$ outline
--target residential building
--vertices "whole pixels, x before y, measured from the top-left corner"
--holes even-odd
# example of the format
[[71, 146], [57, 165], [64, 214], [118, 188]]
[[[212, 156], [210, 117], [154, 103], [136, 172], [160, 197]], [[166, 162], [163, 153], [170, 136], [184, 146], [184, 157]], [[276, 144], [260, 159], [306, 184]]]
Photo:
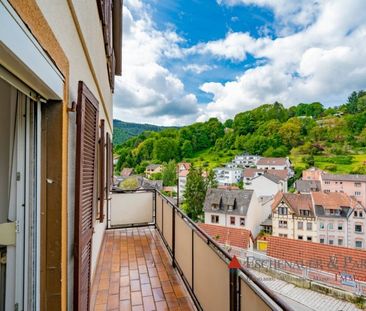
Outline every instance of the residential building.
[[291, 167], [291, 163], [288, 157], [284, 158], [275, 158], [263, 157], [258, 160], [257, 165], [257, 169], [268, 170], [287, 170], [288, 172], [288, 176], [291, 177], [295, 174], [293, 172]]
[[231, 164], [237, 167], [245, 168], [254, 167], [256, 166], [258, 161], [260, 158], [261, 157], [257, 155], [241, 154], [243, 155], [238, 155], [233, 159]]
[[302, 180], [307, 180], [320, 181], [321, 177], [321, 175], [325, 173], [324, 171], [315, 167], [312, 167], [306, 170], [303, 170], [302, 175]]
[[135, 169], [132, 168], [123, 168], [120, 175], [123, 177], [128, 177], [132, 175], [133, 174], [133, 170]]
[[344, 192], [350, 196], [354, 196], [363, 206], [366, 206], [366, 175], [362, 175], [354, 174], [356, 175], [349, 174], [345, 175], [333, 174], [320, 174], [321, 187], [322, 191], [327, 192]]
[[121, 75], [122, 5], [121, 0], [109, 1], [35, 1], [0, 0], [0, 133], [2, 148], [0, 156], [0, 237], [1, 268], [0, 279], [0, 310], [89, 310], [89, 299], [90, 285], [94, 278], [107, 222], [104, 216], [110, 201], [110, 188], [113, 164], [112, 145], [112, 105], [115, 75]]
[[273, 236], [285, 237], [291, 239], [318, 242], [316, 217], [315, 215], [311, 195], [309, 194], [303, 194], [283, 193], [279, 192], [274, 199], [272, 206], [272, 224]]
[[300, 179], [295, 182], [295, 188], [297, 192], [302, 193], [306, 193], [317, 192], [321, 191], [321, 182], [318, 180], [306, 180]]
[[366, 208], [358, 203], [354, 204], [348, 215], [348, 222], [347, 231], [348, 235], [347, 239], [348, 247], [358, 248], [366, 250]]
[[160, 164], [150, 164], [146, 167], [145, 171], [145, 175], [147, 178], [151, 178], [153, 174], [157, 174], [162, 172], [163, 166]]
[[287, 169], [283, 170], [277, 170], [271, 169], [267, 170], [254, 168], [245, 168], [243, 174], [243, 181], [245, 185], [249, 185], [253, 179], [254, 178], [264, 174], [265, 173], [270, 174], [276, 176], [282, 180], [283, 180], [287, 181], [289, 177], [289, 173]]
[[254, 237], [260, 232], [259, 224], [266, 218], [263, 216], [264, 212], [253, 190], [235, 190], [213, 189], [208, 189], [206, 196], [204, 205], [205, 223], [237, 228], [245, 228], [251, 231]]
[[344, 193], [338, 193], [334, 192], [330, 193], [318, 192], [314, 192], [312, 195], [313, 202], [317, 219], [319, 243], [332, 245], [354, 247], [349, 240], [348, 226], [348, 218], [353, 209], [360, 205], [358, 202]]
[[216, 179], [219, 185], [231, 185], [237, 183], [238, 183], [242, 180], [243, 174], [243, 169], [239, 168], [238, 168], [219, 167], [214, 169]]
[[240, 228], [234, 228], [217, 225], [213, 225], [209, 224], [199, 223], [198, 225], [200, 229], [204, 230], [208, 235], [212, 237], [215, 241], [221, 245], [226, 248], [233, 248], [240, 252], [240, 251], [245, 250], [253, 250], [253, 237], [250, 231], [246, 229]]
[[181, 203], [184, 199], [184, 194], [187, 180], [187, 176], [189, 172], [191, 165], [190, 163], [184, 162], [180, 162], [182, 163], [178, 163], [177, 167], [178, 167], [177, 171], [178, 177], [178, 196]]
[[287, 180], [284, 180], [280, 178], [279, 177], [268, 173], [264, 173], [264, 174], [259, 175], [251, 180], [251, 183], [245, 185], [245, 189], [252, 190], [254, 190], [257, 195], [260, 196], [274, 196], [279, 192], [287, 192]]

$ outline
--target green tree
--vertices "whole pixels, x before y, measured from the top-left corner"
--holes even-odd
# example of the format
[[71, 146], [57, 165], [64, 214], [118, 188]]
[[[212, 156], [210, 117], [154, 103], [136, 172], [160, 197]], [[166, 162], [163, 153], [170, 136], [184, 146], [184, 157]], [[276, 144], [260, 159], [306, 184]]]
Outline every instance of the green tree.
[[183, 207], [188, 216], [195, 221], [201, 219], [203, 215], [203, 206], [207, 189], [207, 183], [202, 175], [202, 169], [192, 166], [187, 176], [187, 181], [185, 190], [184, 195], [184, 203]]
[[154, 141], [153, 154], [153, 158], [159, 161], [163, 162], [167, 162], [172, 159], [177, 159], [178, 157], [178, 145], [177, 140], [172, 138], [163, 137], [156, 140]]
[[217, 188], [218, 184], [216, 179], [216, 175], [214, 171], [213, 170], [209, 170], [207, 174], [206, 183], [206, 191], [209, 188]]
[[165, 164], [162, 173], [163, 185], [166, 186], [173, 186], [177, 184], [177, 168], [176, 163], [174, 160], [170, 160], [166, 165]]
[[183, 158], [189, 158], [193, 156], [193, 147], [191, 142], [187, 140], [185, 140], [181, 148], [181, 153]]

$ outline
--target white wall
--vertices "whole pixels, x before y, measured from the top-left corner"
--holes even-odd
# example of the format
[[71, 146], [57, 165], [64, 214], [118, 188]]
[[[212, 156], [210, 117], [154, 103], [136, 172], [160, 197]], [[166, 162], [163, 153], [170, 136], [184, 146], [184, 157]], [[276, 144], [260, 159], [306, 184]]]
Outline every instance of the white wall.
[[274, 182], [263, 176], [259, 176], [253, 179], [252, 178], [251, 184], [247, 185], [245, 185], [245, 189], [254, 190], [257, 195], [260, 196], [274, 196], [277, 192], [282, 191], [283, 191], [283, 184], [278, 184]]

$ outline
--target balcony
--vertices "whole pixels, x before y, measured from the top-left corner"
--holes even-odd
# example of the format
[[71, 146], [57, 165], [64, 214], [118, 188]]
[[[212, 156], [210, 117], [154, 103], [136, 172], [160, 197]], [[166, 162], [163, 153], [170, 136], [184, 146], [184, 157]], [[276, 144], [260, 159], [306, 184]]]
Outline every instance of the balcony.
[[238, 310], [259, 311], [272, 310], [293, 310], [244, 268], [238, 269], [229, 269], [228, 265], [232, 257], [204, 232], [200, 229], [177, 207], [158, 191], [151, 191], [126, 191], [113, 193], [111, 206], [108, 212], [108, 222], [104, 246], [99, 262], [94, 280], [91, 297], [92, 310], [207, 310], [211, 311]]

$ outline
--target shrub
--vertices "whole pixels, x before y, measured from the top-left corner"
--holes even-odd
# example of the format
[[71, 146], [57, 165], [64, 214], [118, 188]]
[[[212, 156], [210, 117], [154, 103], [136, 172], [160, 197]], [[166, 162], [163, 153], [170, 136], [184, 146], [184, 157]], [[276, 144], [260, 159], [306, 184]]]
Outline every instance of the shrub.
[[332, 171], [336, 171], [337, 167], [335, 164], [331, 164], [326, 166], [325, 165], [325, 170]]

